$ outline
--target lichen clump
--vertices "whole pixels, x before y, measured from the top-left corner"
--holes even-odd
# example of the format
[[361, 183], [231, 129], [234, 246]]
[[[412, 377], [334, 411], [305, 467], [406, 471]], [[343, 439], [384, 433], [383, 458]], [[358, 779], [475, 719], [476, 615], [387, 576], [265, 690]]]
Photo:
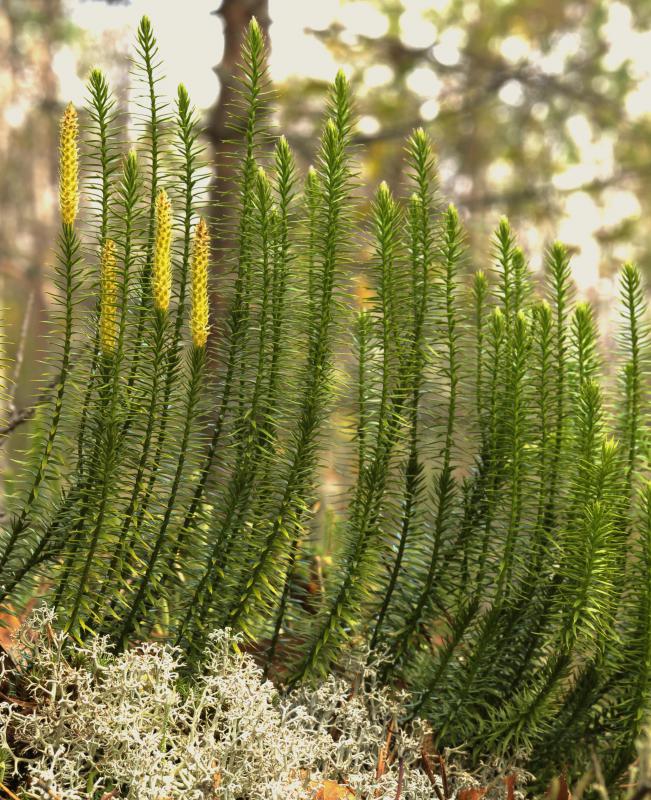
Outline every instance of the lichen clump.
[[379, 756], [387, 740], [387, 729], [401, 712], [400, 700], [377, 686], [373, 670], [367, 670], [352, 693], [350, 680], [331, 677], [313, 691], [306, 689], [282, 695], [266, 680], [252, 658], [238, 647], [239, 639], [226, 630], [213, 634], [205, 654], [205, 671], [190, 684], [179, 679], [179, 652], [168, 646], [149, 642], [114, 656], [105, 638], [93, 638], [86, 646], [75, 645], [66, 634], [52, 630], [53, 612], [40, 608], [18, 632], [16, 652], [20, 654], [19, 674], [6, 658], [2, 666], [3, 683], [21, 684], [28, 700], [0, 702], [0, 744], [6, 755], [4, 780], [23, 790], [30, 799], [60, 797], [69, 800], [93, 800], [113, 791], [110, 797], [144, 800], [205, 800], [209, 798], [304, 799], [322, 796], [325, 781], [346, 786], [357, 798], [394, 799], [400, 780], [402, 797], [418, 800], [432, 797], [432, 783], [419, 767], [423, 731], [418, 725], [408, 732], [397, 728], [392, 738], [392, 755], [378, 775]]

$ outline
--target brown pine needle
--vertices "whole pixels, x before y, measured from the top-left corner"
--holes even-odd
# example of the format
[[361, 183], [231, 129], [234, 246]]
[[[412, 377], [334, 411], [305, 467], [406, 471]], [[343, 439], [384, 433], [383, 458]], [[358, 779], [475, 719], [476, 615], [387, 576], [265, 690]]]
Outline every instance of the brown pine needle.
[[8, 788], [1, 782], [0, 783], [0, 790], [1, 790], [12, 800], [20, 800], [20, 798], [12, 791]]

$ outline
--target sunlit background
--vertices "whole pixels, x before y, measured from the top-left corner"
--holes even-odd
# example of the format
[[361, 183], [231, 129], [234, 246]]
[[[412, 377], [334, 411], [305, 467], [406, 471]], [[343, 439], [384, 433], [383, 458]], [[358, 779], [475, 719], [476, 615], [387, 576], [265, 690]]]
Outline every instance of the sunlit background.
[[258, 15], [271, 43], [270, 73], [278, 91], [278, 118], [304, 167], [312, 158], [323, 105], [323, 88], [341, 65], [355, 84], [362, 177], [371, 190], [384, 177], [401, 192], [403, 140], [415, 125], [425, 124], [435, 142], [439, 160], [442, 196], [458, 205], [467, 224], [473, 266], [487, 265], [491, 259], [490, 232], [503, 212], [511, 218], [534, 270], [540, 270], [545, 246], [553, 237], [565, 241], [573, 251], [572, 267], [579, 293], [592, 299], [606, 318], [616, 312], [614, 271], [622, 261], [633, 259], [651, 276], [651, 5], [648, 1], [538, 0], [229, 0], [168, 0], [0, 0], [0, 266], [9, 337], [17, 342], [27, 309], [27, 349], [34, 350], [47, 314], [48, 273], [56, 227], [56, 124], [65, 102], [84, 103], [87, 70], [96, 64], [106, 72], [121, 102], [128, 109], [129, 55], [139, 17], [148, 13], [154, 25], [166, 71], [162, 91], [173, 95], [179, 82], [185, 83], [197, 107], [205, 111], [206, 144], [219, 162], [224, 137], [222, 84], [227, 84], [235, 66], [226, 45], [237, 43], [251, 13]]

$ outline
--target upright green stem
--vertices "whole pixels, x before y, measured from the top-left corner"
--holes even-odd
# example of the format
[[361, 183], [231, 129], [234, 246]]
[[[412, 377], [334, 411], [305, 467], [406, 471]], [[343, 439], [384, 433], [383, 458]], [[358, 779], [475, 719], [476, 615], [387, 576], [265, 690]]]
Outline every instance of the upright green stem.
[[138, 588], [134, 597], [130, 600], [129, 610], [117, 636], [118, 650], [124, 649], [137, 620], [146, 592], [151, 591], [151, 579], [162, 549], [166, 542], [166, 536], [176, 505], [176, 500], [184, 472], [190, 437], [202, 385], [205, 362], [205, 347], [193, 347], [190, 356], [190, 374], [188, 384], [185, 418], [180, 443], [179, 455], [163, 518], [154, 541], [154, 545], [146, 562], [145, 570], [137, 584]]

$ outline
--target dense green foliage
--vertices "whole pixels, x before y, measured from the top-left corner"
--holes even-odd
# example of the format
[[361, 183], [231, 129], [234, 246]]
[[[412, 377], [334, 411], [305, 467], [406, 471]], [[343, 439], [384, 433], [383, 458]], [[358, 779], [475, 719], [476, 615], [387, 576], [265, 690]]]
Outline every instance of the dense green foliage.
[[[229, 301], [208, 350], [188, 335], [193, 230], [203, 202], [197, 124], [183, 86], [172, 111], [157, 94], [156, 42], [146, 18], [139, 27], [137, 65], [143, 97], [138, 150], [119, 161], [120, 124], [102, 74], [91, 74], [85, 161], [94, 227], [81, 235], [69, 221], [62, 225], [57, 283], [61, 311], [51, 335], [57, 377], [51, 399], [39, 410], [33, 443], [0, 549], [2, 601], [17, 609], [37, 591], [56, 606], [59, 620], [75, 638], [108, 633], [118, 650], [146, 636], [168, 637], [196, 661], [213, 629], [228, 626], [246, 634], [269, 673], [292, 685], [331, 671], [345, 646], [361, 644], [387, 656], [382, 677], [412, 690], [411, 714], [430, 718], [437, 746], [467, 744], [474, 753], [526, 757], [541, 774], [554, 767], [584, 763], [591, 744], [602, 754], [611, 781], [628, 762], [649, 705], [651, 666], [651, 487], [646, 480], [648, 323], [639, 272], [629, 264], [621, 270], [622, 321], [617, 353], [619, 384], [611, 393], [604, 379], [592, 310], [586, 303], [574, 303], [568, 253], [558, 242], [547, 251], [544, 282], [532, 275], [506, 219], [494, 235], [492, 263], [468, 278], [463, 228], [455, 208], [440, 205], [432, 146], [421, 129], [408, 138], [405, 204], [381, 183], [367, 225], [355, 211], [356, 172], [351, 152], [352, 113], [349, 84], [340, 72], [332, 85], [318, 156], [301, 190], [290, 147], [268, 127], [264, 42], [257, 24], [251, 24], [244, 47], [240, 99], [232, 120], [245, 135], [239, 166], [238, 227], [234, 234], [231, 285], [218, 287]], [[354, 351], [348, 395], [355, 408], [345, 509], [330, 519], [333, 547], [326, 560], [314, 511], [322, 457], [336, 398], [345, 394], [337, 352]], [[107, 239], [117, 243], [115, 338], [107, 345], [100, 334], [104, 275]], [[172, 300], [168, 309], [161, 287], [161, 189], [167, 190], [173, 211]], [[374, 292], [359, 310], [347, 301], [350, 275], [362, 241], [370, 244], [365, 279]]]

